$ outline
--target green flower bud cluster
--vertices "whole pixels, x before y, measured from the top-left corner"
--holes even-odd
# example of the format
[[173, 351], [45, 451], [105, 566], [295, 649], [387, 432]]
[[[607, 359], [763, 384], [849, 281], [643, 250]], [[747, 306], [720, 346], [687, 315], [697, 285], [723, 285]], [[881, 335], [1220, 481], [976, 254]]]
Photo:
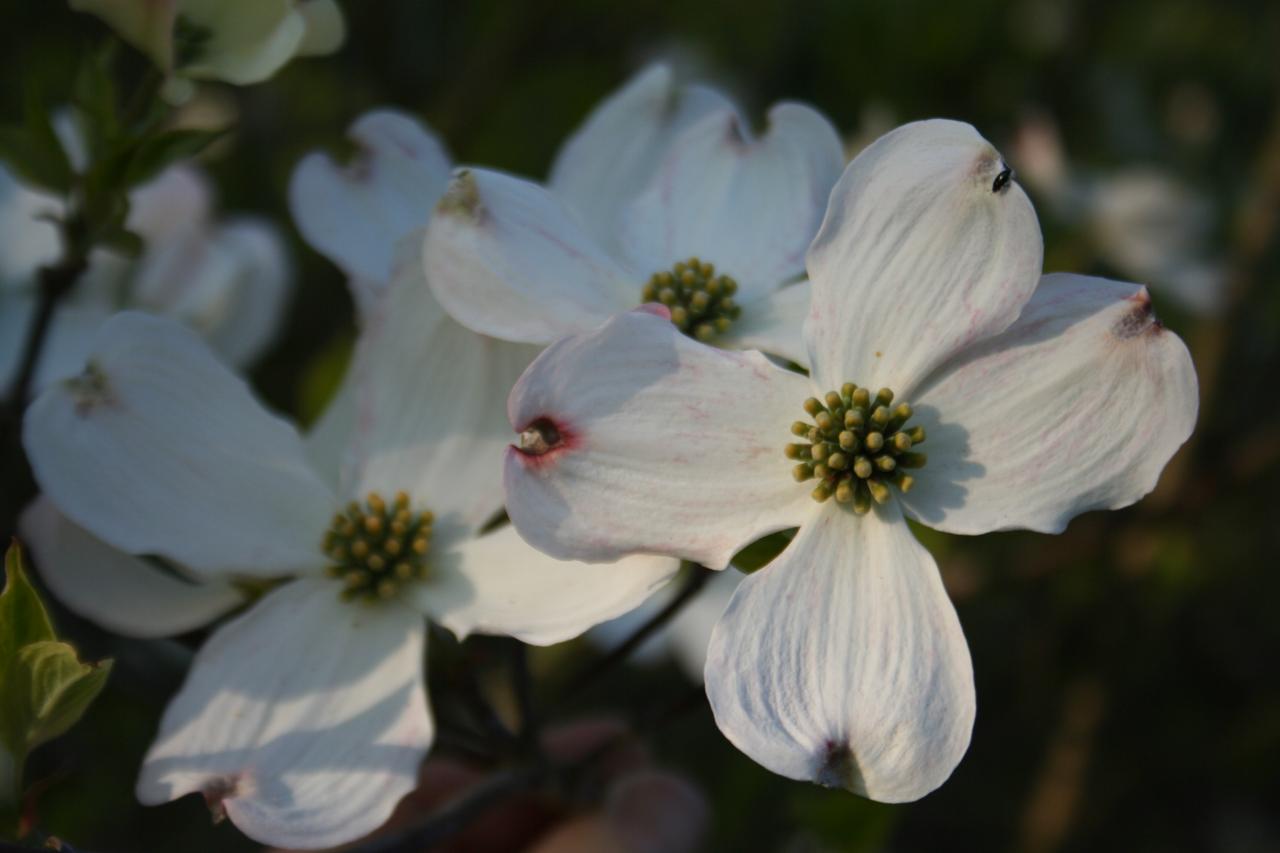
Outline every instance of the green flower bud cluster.
[[675, 263], [671, 271], [656, 272], [645, 285], [642, 291], [642, 302], [658, 302], [670, 309], [672, 322], [684, 333], [702, 342], [708, 342], [718, 334], [725, 334], [741, 313], [741, 308], [733, 298], [738, 286], [734, 279], [723, 274], [717, 275], [713, 264], [692, 257], [686, 261]]
[[343, 581], [343, 600], [385, 601], [395, 598], [407, 583], [427, 577], [426, 555], [429, 549], [434, 517], [430, 511], [416, 512], [410, 509], [410, 496], [400, 491], [389, 506], [378, 493], [369, 493], [364, 505], [352, 500], [345, 511], [335, 515], [323, 541], [323, 552], [333, 561], [327, 570], [328, 575]]
[[926, 463], [926, 455], [912, 450], [926, 439], [923, 426], [905, 427], [913, 412], [911, 406], [903, 402], [893, 407], [894, 392], [884, 387], [872, 396], [871, 391], [846, 382], [838, 392], [828, 392], [823, 400], [808, 398], [803, 406], [813, 422], [795, 421], [790, 432], [805, 442], [787, 444], [785, 456], [798, 461], [792, 473], [798, 482], [816, 478], [819, 482], [811, 494], [816, 501], [823, 502], [833, 497], [840, 503], [850, 505], [856, 514], [866, 514], [873, 503], [883, 504], [890, 499], [889, 483], [906, 494], [915, 481], [905, 470], [920, 468]]

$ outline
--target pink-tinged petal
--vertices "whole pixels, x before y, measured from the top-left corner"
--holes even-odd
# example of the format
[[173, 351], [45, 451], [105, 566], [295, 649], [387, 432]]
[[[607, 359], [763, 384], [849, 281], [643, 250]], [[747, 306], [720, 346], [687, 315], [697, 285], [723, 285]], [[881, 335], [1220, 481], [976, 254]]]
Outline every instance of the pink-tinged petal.
[[546, 344], [564, 335], [595, 328], [611, 315], [639, 303], [642, 283], [612, 259], [563, 201], [538, 185], [503, 173], [477, 169], [459, 170], [428, 225], [423, 257], [428, 281], [443, 306], [459, 322], [480, 333], [517, 343]]
[[559, 560], [543, 554], [525, 542], [509, 524], [490, 533], [463, 542], [432, 565], [432, 578], [414, 589], [421, 608], [461, 638], [471, 633], [506, 634], [535, 645], [550, 645], [576, 637], [587, 629], [637, 607], [679, 570], [680, 561], [667, 557], [641, 555], [625, 558], [613, 564], [591, 564]]
[[622, 206], [638, 195], [680, 132], [712, 111], [733, 108], [725, 96], [703, 85], [678, 85], [670, 68], [660, 64], [647, 67], [598, 105], [561, 148], [552, 167], [548, 184], [550, 190], [568, 203], [602, 244], [611, 247], [616, 243], [619, 212]]
[[742, 306], [742, 313], [726, 334], [715, 342], [722, 346], [743, 349], [754, 349], [786, 359], [802, 366], [808, 366], [808, 354], [803, 335], [803, 327], [810, 308], [811, 287], [807, 281], [801, 281], [770, 292]]
[[820, 226], [829, 195], [844, 163], [841, 141], [830, 123], [814, 110], [801, 104], [783, 103], [770, 109], [766, 134], [754, 140], [741, 117], [729, 107], [706, 116], [678, 136], [641, 196], [626, 211], [623, 222], [623, 245], [633, 264], [645, 274], [667, 269], [677, 261], [695, 257], [713, 263], [720, 272], [733, 276], [740, 283], [740, 301], [746, 302], [769, 293], [785, 281], [803, 273], [805, 252]]
[[441, 519], [452, 516], [467, 528], [477, 529], [502, 508], [502, 450], [511, 437], [503, 412], [508, 391], [538, 351], [532, 347], [491, 339], [461, 326], [445, 313], [428, 288], [419, 258], [420, 241], [411, 235], [402, 242], [399, 261], [389, 293], [370, 321], [353, 359], [356, 413], [350, 447], [346, 458], [348, 493], [358, 497], [375, 490], [388, 498], [402, 489]]
[[185, 683], [166, 709], [157, 737], [146, 757], [136, 786], [139, 801], [154, 806], [191, 793], [201, 793], [216, 815], [226, 815], [243, 833], [260, 842], [281, 847], [313, 848], [335, 846], [367, 834], [385, 822], [401, 797], [416, 786], [418, 768], [435, 734], [423, 683], [424, 626], [420, 614], [399, 602], [360, 606], [340, 601], [338, 582], [307, 579], [286, 584], [216, 631], [198, 653]]
[[719, 728], [738, 748], [771, 771], [787, 777], [847, 789], [882, 802], [906, 802], [922, 797], [946, 781], [968, 747], [976, 709], [972, 669], [965, 638], [931, 556], [915, 539], [894, 503], [862, 517], [832, 503], [814, 512], [785, 551], [769, 565], [744, 579], [712, 635], [705, 673], [708, 696]]
[[848, 380], [872, 388], [887, 386], [905, 397], [936, 367], [975, 342], [998, 333], [1011, 325], [1033, 292], [1041, 271], [1042, 240], [1033, 208], [997, 151], [969, 125], [941, 119], [907, 124], [880, 138], [854, 159], [833, 191], [826, 218], [806, 258], [812, 289], [811, 312], [805, 330], [814, 376], [820, 386], [835, 389]]
[[398, 240], [424, 226], [448, 182], [451, 167], [448, 154], [439, 139], [414, 116], [383, 107], [364, 114], [349, 128], [348, 135], [359, 149], [348, 165], [339, 165], [327, 154], [316, 152], [307, 156], [296, 167], [289, 186], [289, 208], [305, 240], [354, 279], [355, 296], [362, 310], [369, 309], [379, 287], [385, 287], [390, 277]]
[[1059, 533], [1073, 516], [1092, 509], [1113, 509], [1131, 505], [1153, 489], [1167, 461], [1192, 433], [1198, 412], [1198, 383], [1190, 356], [1183, 342], [1155, 319], [1145, 287], [1071, 274], [1048, 274], [1016, 323], [1000, 336], [983, 342], [929, 380], [918, 397], [915, 421], [926, 427], [928, 463], [917, 475], [915, 487], [904, 499], [909, 512], [920, 521], [949, 532], [973, 534], [1012, 527]]
[[688, 339], [669, 322], [644, 312], [626, 312], [594, 332], [565, 339], [548, 348], [523, 375], [511, 393], [507, 412], [524, 445], [507, 450], [505, 479], [508, 513], [523, 537], [540, 550], [563, 559], [610, 561], [634, 553], [666, 554], [722, 569], [742, 546], [769, 532], [794, 526], [812, 505], [807, 487], [794, 481], [783, 449], [804, 399], [812, 393], [807, 379], [774, 366], [759, 353], [722, 351]]
[[62, 603], [76, 613], [113, 632], [132, 637], [162, 637], [201, 628], [244, 602], [244, 596], [231, 582], [214, 578], [206, 581], [176, 576], [109, 546], [61, 514], [48, 498], [40, 497], [21, 516], [20, 534], [33, 553], [41, 578]]
[[316, 570], [321, 560], [320, 541], [336, 503], [332, 493], [307, 462], [299, 436], [290, 424], [264, 410], [245, 383], [221, 364], [196, 334], [175, 322], [135, 312], [124, 312], [108, 320], [98, 331], [84, 373], [52, 385], [28, 407], [22, 438], [38, 483], [65, 514], [99, 538], [128, 553], [162, 556], [199, 572], [274, 575]]

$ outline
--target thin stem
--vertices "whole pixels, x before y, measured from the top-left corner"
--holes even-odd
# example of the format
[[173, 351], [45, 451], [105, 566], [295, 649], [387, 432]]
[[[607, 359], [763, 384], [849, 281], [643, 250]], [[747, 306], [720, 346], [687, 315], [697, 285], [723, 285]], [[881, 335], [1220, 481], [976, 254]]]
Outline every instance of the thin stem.
[[82, 234], [83, 222], [72, 217], [63, 224], [65, 253], [57, 264], [40, 268], [37, 306], [24, 342], [17, 372], [10, 392], [0, 409], [0, 495], [0, 541], [7, 542], [16, 530], [17, 515], [36, 489], [22, 446], [22, 421], [26, 405], [59, 302], [72, 290], [88, 266], [88, 245]]
[[526, 644], [512, 638], [510, 642], [510, 661], [513, 690], [520, 716], [518, 735], [525, 749], [533, 749], [537, 744], [538, 722], [533, 696], [533, 689], [528, 662], [528, 650]]
[[639, 627], [622, 643], [571, 680], [563, 698], [575, 697], [616, 666], [624, 661], [655, 633], [671, 621], [702, 588], [710, 577], [711, 571], [700, 565], [694, 565], [675, 596], [656, 614]]

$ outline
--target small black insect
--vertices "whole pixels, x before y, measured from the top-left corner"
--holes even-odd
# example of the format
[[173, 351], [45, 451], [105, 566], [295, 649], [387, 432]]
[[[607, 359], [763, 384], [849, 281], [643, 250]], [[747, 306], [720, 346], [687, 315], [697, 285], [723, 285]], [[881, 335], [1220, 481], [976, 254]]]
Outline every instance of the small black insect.
[[999, 193], [1006, 189], [1015, 176], [1014, 170], [1006, 164], [1002, 162], [1003, 169], [998, 174], [994, 180], [992, 187], [993, 193]]

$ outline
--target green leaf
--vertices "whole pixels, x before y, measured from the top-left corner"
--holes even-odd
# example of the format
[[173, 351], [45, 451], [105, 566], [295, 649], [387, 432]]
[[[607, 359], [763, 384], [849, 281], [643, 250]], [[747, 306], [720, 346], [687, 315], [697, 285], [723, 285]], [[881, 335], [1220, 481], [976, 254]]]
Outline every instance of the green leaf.
[[24, 182], [65, 195], [70, 191], [74, 177], [74, 171], [67, 154], [54, 129], [47, 110], [39, 93], [32, 85], [25, 92], [23, 124], [19, 127], [9, 126], [0, 129], [0, 156]]
[[33, 643], [57, 639], [47, 613], [34, 588], [28, 580], [25, 557], [22, 548], [15, 540], [8, 549], [4, 559], [5, 585], [0, 595], [0, 685], [4, 684], [6, 668], [12, 663], [21, 647]]
[[97, 242], [102, 245], [115, 250], [130, 258], [137, 258], [142, 252], [144, 248], [144, 240], [139, 234], [126, 228], [123, 224], [116, 224], [101, 231], [98, 235]]
[[78, 721], [105, 685], [113, 663], [109, 660], [98, 665], [82, 663], [71, 644], [58, 641], [44, 641], [24, 646], [18, 653], [18, 666], [26, 672], [26, 718], [29, 722], [24, 739], [25, 747], [29, 750], [62, 734]]
[[148, 180], [173, 163], [196, 156], [226, 133], [226, 129], [218, 130], [178, 129], [163, 132], [142, 140], [133, 153], [124, 172], [124, 188], [130, 188]]
[[120, 134], [120, 104], [113, 71], [118, 42], [108, 39], [99, 50], [86, 52], [77, 70], [72, 91], [72, 101], [83, 120], [83, 126], [93, 160], [100, 159]]
[[64, 194], [69, 191], [71, 180], [70, 164], [60, 146], [50, 147], [42, 134], [32, 134], [26, 127], [0, 126], [0, 159], [24, 184]]
[[28, 572], [21, 547], [14, 541], [5, 556], [5, 587], [0, 596], [0, 811], [13, 806], [20, 795], [22, 766], [31, 749], [61, 734], [77, 722], [103, 687], [112, 667], [109, 660], [97, 665], [82, 662], [70, 644], [57, 640], [46, 610], [27, 577]]

